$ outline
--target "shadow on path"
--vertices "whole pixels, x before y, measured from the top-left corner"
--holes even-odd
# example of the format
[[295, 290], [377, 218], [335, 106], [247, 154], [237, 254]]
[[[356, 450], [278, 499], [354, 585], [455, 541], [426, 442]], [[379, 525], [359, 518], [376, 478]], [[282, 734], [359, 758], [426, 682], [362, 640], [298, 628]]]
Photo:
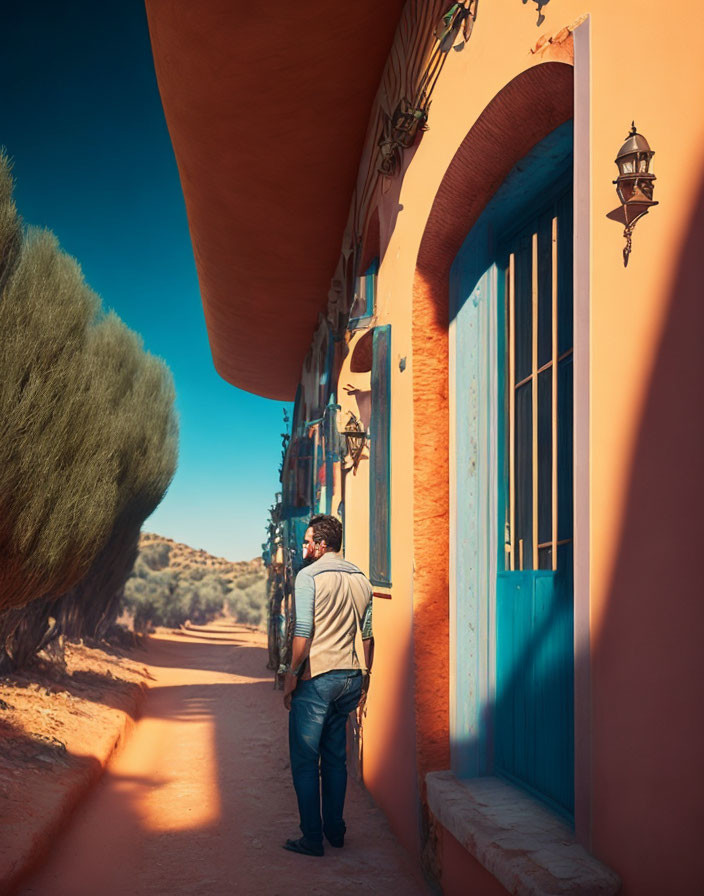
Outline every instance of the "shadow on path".
[[411, 895], [427, 892], [411, 858], [399, 846], [364, 789], [350, 780], [346, 812], [348, 836], [344, 850], [328, 849], [323, 859], [296, 856], [280, 848], [287, 837], [298, 835], [296, 807], [287, 756], [287, 715], [266, 667], [265, 635], [241, 627], [233, 628], [230, 638], [221, 641], [222, 626], [152, 637], [146, 658], [155, 680], [144, 705], [143, 714], [125, 749], [112, 762], [101, 783], [75, 816], [43, 869], [16, 891], [26, 896], [103, 896], [159, 894], [198, 896], [254, 892], [272, 896], [378, 893]]

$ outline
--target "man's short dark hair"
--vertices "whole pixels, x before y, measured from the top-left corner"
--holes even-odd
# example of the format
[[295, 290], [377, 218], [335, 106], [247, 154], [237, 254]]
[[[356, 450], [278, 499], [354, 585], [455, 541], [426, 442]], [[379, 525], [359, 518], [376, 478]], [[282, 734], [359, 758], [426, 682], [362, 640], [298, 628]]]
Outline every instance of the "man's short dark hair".
[[343, 530], [342, 524], [339, 519], [333, 516], [320, 514], [315, 516], [310, 519], [309, 525], [313, 530], [313, 541], [316, 543], [324, 542], [330, 550], [337, 552], [341, 551]]

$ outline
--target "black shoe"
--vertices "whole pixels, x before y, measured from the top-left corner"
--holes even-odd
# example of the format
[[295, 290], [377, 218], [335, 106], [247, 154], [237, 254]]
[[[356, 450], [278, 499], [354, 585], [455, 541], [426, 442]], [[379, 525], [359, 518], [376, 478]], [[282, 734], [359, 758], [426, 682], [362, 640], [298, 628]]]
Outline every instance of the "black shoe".
[[330, 845], [336, 848], [343, 848], [344, 844], [345, 831], [343, 830], [342, 834], [336, 837], [331, 837], [325, 830], [324, 832], [325, 836], [328, 841]]
[[283, 846], [284, 849], [301, 854], [320, 857], [324, 855], [324, 850], [323, 845], [312, 844], [303, 837], [295, 840], [289, 838]]

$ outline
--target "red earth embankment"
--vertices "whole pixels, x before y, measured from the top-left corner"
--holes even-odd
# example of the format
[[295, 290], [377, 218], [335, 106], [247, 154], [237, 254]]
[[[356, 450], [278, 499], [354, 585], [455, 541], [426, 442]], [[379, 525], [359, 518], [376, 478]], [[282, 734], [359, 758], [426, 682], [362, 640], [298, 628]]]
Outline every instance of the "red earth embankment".
[[66, 667], [39, 662], [29, 671], [0, 679], [0, 894], [10, 892], [15, 882], [45, 855], [77, 805], [100, 776], [110, 757], [130, 733], [146, 692], [145, 683], [150, 677], [142, 662], [147, 653], [139, 647], [129, 652], [108, 646], [104, 649], [68, 644], [65, 651]]

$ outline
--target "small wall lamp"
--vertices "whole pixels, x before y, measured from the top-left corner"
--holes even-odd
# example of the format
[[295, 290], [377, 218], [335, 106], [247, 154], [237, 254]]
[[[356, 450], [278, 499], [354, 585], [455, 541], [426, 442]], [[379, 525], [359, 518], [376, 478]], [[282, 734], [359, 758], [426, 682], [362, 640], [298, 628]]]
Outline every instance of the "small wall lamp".
[[624, 234], [626, 245], [623, 251], [624, 266], [627, 266], [632, 246], [632, 234], [638, 220], [648, 213], [649, 209], [659, 203], [652, 200], [655, 176], [650, 171], [650, 164], [654, 154], [645, 138], [637, 130], [633, 121], [630, 133], [618, 153], [615, 161], [620, 173], [614, 182], [622, 207], [609, 215], [612, 219], [618, 220], [625, 225]]
[[350, 412], [348, 421], [342, 434], [346, 440], [347, 446], [347, 453], [351, 456], [354, 471], [358, 467], [365, 445], [367, 435], [356, 415]]

